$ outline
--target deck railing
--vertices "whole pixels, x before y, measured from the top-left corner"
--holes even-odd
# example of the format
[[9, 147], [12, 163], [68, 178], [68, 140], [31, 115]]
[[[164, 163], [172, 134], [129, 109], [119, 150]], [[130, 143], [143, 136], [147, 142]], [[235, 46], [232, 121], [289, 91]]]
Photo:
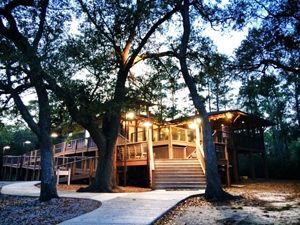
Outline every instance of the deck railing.
[[126, 143], [121, 145], [117, 145], [117, 160], [121, 161], [135, 159], [147, 159], [147, 142], [145, 141], [141, 142], [133, 143]]
[[71, 170], [71, 176], [82, 175], [87, 175], [91, 176], [95, 173], [97, 162], [97, 157], [87, 157], [83, 156], [83, 157], [76, 156], [74, 157], [56, 157], [55, 160], [55, 170], [59, 170], [57, 169], [64, 170]]
[[3, 156], [3, 166], [10, 166], [14, 167], [19, 168], [21, 164], [22, 156], [14, 156], [10, 155], [7, 155]]
[[80, 151], [84, 151], [95, 150], [97, 149], [96, 145], [92, 139], [90, 138], [83, 138], [79, 139], [76, 139], [60, 143], [54, 145], [53, 148], [54, 154], [60, 155], [62, 154], [75, 153]]
[[186, 143], [195, 143], [196, 139], [196, 136], [195, 129], [189, 129], [172, 126], [166, 126], [168, 127], [163, 127], [155, 129], [153, 129], [153, 142], [163, 142], [167, 141], [171, 139], [172, 141]]

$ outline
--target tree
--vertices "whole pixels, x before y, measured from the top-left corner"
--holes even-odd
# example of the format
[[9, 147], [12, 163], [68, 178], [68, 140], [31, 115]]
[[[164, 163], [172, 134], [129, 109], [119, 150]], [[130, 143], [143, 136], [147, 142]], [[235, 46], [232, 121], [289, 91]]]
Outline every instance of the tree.
[[222, 190], [220, 181], [218, 176], [217, 161], [216, 155], [212, 138], [212, 134], [207, 112], [204, 104], [201, 100], [199, 96], [197, 91], [196, 86], [191, 76], [190, 76], [186, 58], [191, 27], [190, 22], [190, 13], [189, 15], [190, 4], [189, 0], [184, 0], [184, 6], [180, 11], [182, 18], [183, 28], [183, 32], [182, 36], [181, 43], [178, 54], [176, 55], [179, 60], [181, 68], [181, 72], [192, 97], [193, 103], [199, 113], [200, 118], [202, 119], [203, 137], [203, 147], [205, 155], [206, 172], [207, 184], [205, 192], [205, 197], [208, 199], [212, 199], [219, 200], [225, 198], [225, 192]]
[[[212, 110], [216, 111], [220, 111], [221, 108], [226, 109], [226, 107], [229, 101], [227, 98], [227, 95], [230, 90], [229, 84], [231, 79], [230, 75], [229, 65], [229, 61], [225, 55], [217, 54], [219, 53], [214, 53], [210, 58], [209, 62], [205, 65], [203, 73], [207, 76], [207, 87], [209, 91], [209, 96], [208, 94], [209, 102], [209, 108], [211, 112]], [[213, 104], [216, 108], [211, 108]]]
[[254, 18], [259, 18], [259, 24], [250, 30], [246, 40], [243, 41], [240, 48], [238, 49], [237, 54], [239, 62], [239, 66], [245, 70], [252, 71], [255, 69], [265, 70], [269, 67], [279, 69], [299, 75], [300, 71], [299, 66], [299, 45], [300, 41], [299, 38], [300, 32], [298, 28], [300, 23], [299, 8], [299, 4], [296, 0], [270, 1], [264, 1], [249, 1], [247, 4], [249, 9], [252, 10], [257, 7], [260, 10], [255, 10], [255, 13], [250, 13], [246, 16], [251, 16]]
[[[161, 25], [170, 19], [180, 8], [172, 2], [168, 3], [147, 1], [138, 1], [134, 3], [130, 1], [120, 1], [114, 2], [110, 1], [92, 2], [77, 0], [80, 6], [79, 15], [81, 10], [84, 12], [84, 24], [83, 28], [84, 36], [79, 38], [74, 42], [70, 42], [66, 50], [67, 56], [63, 62], [70, 60], [81, 61], [80, 66], [92, 77], [91, 82], [79, 80], [70, 80], [74, 70], [58, 60], [54, 60], [43, 75], [48, 84], [50, 89], [64, 102], [72, 118], [89, 132], [99, 150], [99, 157], [95, 179], [86, 190], [95, 191], [110, 192], [116, 184], [113, 171], [114, 146], [118, 135], [121, 113], [127, 98], [127, 92], [126, 83], [130, 69], [139, 62], [150, 58], [168, 56], [170, 52], [152, 52], [148, 46], [153, 40], [151, 39], [154, 34], [159, 31]], [[85, 42], [79, 41], [85, 38]], [[102, 85], [105, 87], [101, 90]], [[76, 53], [71, 57], [72, 53]], [[60, 58], [57, 54], [56, 58]]]
[[[293, 170], [288, 173], [279, 171], [278, 168], [282, 171], [286, 171], [291, 163], [291, 153], [297, 145], [299, 134], [299, 77], [300, 67], [299, 60], [300, 56], [299, 45], [300, 38], [299, 28], [300, 22], [299, 7], [299, 3], [293, 0], [275, 1], [250, 1], [246, 4], [249, 9], [245, 15], [255, 18], [259, 18], [257, 25], [249, 31], [248, 35], [236, 52], [236, 58], [239, 80], [244, 81], [240, 92], [243, 105], [255, 113], [268, 115], [270, 120], [276, 123], [272, 128], [270, 133], [267, 132], [268, 141], [267, 145], [271, 160], [272, 171], [276, 173], [276, 176], [280, 174], [291, 174]], [[253, 8], [260, 9], [254, 11]]]
[[[37, 136], [41, 153], [41, 183], [40, 200], [45, 201], [58, 197], [57, 194], [53, 162], [53, 157], [50, 134], [50, 109], [47, 89], [42, 76], [43, 70], [41, 56], [42, 52], [39, 46], [44, 46], [46, 40], [53, 34], [49, 32], [47, 37], [45, 32], [47, 9], [49, 2], [45, 0], [38, 1], [28, 0], [21, 1], [17, 0], [2, 2], [0, 10], [1, 20], [0, 18], [1, 58], [1, 81], [0, 86], [1, 90], [1, 94], [7, 96], [6, 104], [12, 99], [23, 118], [31, 129]], [[22, 94], [30, 88], [34, 88], [37, 96], [39, 112], [38, 113], [38, 121], [35, 121], [25, 104], [22, 98]]]

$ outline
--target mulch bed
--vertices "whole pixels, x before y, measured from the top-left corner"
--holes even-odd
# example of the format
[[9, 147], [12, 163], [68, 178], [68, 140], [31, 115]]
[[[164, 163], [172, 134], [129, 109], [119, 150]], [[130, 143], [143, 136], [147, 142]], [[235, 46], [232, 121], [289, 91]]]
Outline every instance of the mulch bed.
[[64, 198], [53, 199], [47, 202], [41, 202], [37, 199], [39, 198], [29, 197], [13, 196], [0, 194], [0, 224], [7, 225], [34, 225], [39, 224], [48, 225], [57, 224], [61, 222], [78, 216], [91, 211], [101, 206], [101, 203], [97, 201], [86, 199]]
[[[53, 199], [47, 202], [41, 202], [35, 197], [28, 197], [4, 195], [0, 193], [0, 225], [34, 225], [39, 224], [48, 225], [57, 224], [66, 220], [76, 217], [94, 210], [101, 206], [100, 202], [88, 199], [67, 198], [63, 198]], [[76, 192], [79, 188], [88, 186], [87, 185], [77, 184], [68, 185], [64, 184], [61, 184], [57, 186], [58, 191], [72, 192]], [[113, 192], [144, 192], [149, 191], [152, 189], [128, 186], [126, 187], [117, 187]], [[0, 187], [0, 191], [1, 193], [1, 185]]]

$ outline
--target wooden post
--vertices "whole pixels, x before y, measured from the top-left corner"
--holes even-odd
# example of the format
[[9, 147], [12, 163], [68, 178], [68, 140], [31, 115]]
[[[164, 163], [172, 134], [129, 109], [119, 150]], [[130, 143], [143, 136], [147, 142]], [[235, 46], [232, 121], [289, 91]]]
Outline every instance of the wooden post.
[[184, 130], [185, 134], [185, 137], [186, 145], [183, 149], [183, 158], [186, 159], [187, 159], [187, 146], [189, 145], [188, 140], [188, 130], [186, 129]]
[[31, 180], [35, 180], [36, 175], [36, 171], [34, 170], [36, 170], [37, 156], [37, 151], [35, 151], [35, 155], [34, 158], [35, 156], [34, 163], [33, 172]]
[[124, 186], [127, 186], [127, 154], [128, 156], [127, 152], [128, 148], [127, 150], [128, 147], [127, 144], [127, 139], [125, 140], [124, 153], [124, 158], [123, 173], [123, 177], [124, 181], [123, 182]]
[[9, 174], [9, 180], [12, 180], [12, 167], [10, 167]]
[[40, 180], [41, 168], [39, 168], [37, 172], [37, 180]]
[[[2, 175], [2, 179], [5, 180], [7, 176], [6, 175], [6, 168], [8, 167], [3, 165]], [[7, 163], [2, 163], [5, 164]]]
[[25, 181], [29, 180], [28, 179], [29, 168], [31, 160], [31, 157], [29, 156], [27, 156], [27, 164], [25, 172]]
[[[116, 185], [118, 185], [118, 180], [117, 165], [117, 144], [115, 144], [114, 149], [114, 153], [113, 164], [114, 176], [116, 181]], [[89, 160], [89, 166], [91, 172], [91, 160]]]
[[262, 156], [263, 165], [264, 169], [264, 174], [265, 178], [269, 178], [269, 174], [267, 162], [267, 159], [265, 151], [263, 151]]
[[155, 169], [154, 161], [153, 148], [152, 135], [152, 131], [151, 127], [146, 127], [147, 138], [148, 152], [149, 171], [150, 189], [151, 188], [153, 188], [154, 181], [153, 180], [153, 172]]
[[18, 155], [16, 166], [15, 172], [16, 171], [15, 177], [15, 181], [19, 180], [18, 179], [19, 171], [20, 162], [20, 158]]
[[250, 167], [250, 177], [253, 179], [257, 178], [256, 177], [255, 173], [255, 169], [253, 157], [253, 153], [251, 151], [248, 155]]
[[172, 133], [172, 126], [169, 126], [169, 138], [168, 147], [169, 159], [173, 159], [173, 151], [172, 138], [173, 140]]
[[226, 176], [226, 181], [227, 187], [230, 187], [231, 183], [230, 178], [229, 161], [228, 152], [228, 140], [229, 139], [225, 138], [225, 142], [224, 151], [226, 163], [225, 167], [227, 168], [225, 168], [226, 172], [225, 170]]
[[237, 152], [235, 146], [233, 150], [232, 148], [232, 164], [233, 174], [233, 178], [234, 182], [238, 182], [239, 180], [238, 165], [238, 160], [237, 156], [238, 158]]
[[[78, 147], [78, 141], [80, 140], [76, 139], [75, 142], [75, 155], [77, 153]], [[80, 149], [79, 148], [79, 150], [80, 150]]]
[[22, 155], [20, 159], [20, 164], [19, 168], [20, 170], [18, 174], [17, 175], [19, 180], [23, 180], [22, 179], [23, 172], [22, 174], [23, 167], [24, 155]]
[[129, 122], [126, 117], [125, 126], [125, 130], [127, 126], [127, 130], [128, 129], [126, 133], [127, 133], [126, 136], [127, 138], [125, 140], [124, 151], [124, 155], [123, 160], [124, 158], [123, 164], [124, 162], [123, 167], [123, 184], [126, 188], [127, 184], [127, 162], [128, 148], [127, 143], [130, 138], [130, 134], [129, 133], [130, 131], [129, 126]]
[[200, 128], [202, 126], [197, 125], [195, 128], [196, 138], [196, 152], [197, 158], [199, 162], [201, 165], [202, 169], [205, 175], [206, 171], [205, 158], [204, 152], [203, 145], [201, 145], [201, 136], [202, 136]]

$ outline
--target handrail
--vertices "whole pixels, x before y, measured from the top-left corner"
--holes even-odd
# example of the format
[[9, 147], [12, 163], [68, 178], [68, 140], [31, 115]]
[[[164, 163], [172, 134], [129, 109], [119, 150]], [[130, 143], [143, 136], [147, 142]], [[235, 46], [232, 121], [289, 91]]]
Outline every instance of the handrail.
[[76, 163], [92, 159], [96, 159], [99, 157], [97, 156], [92, 157], [84, 156], [85, 157], [80, 156], [76, 156], [74, 157], [56, 157], [59, 158], [65, 159], [70, 158], [85, 158], [83, 159], [77, 160], [61, 164], [55, 165], [55, 167], [58, 167], [56, 168], [63, 166]]
[[[190, 154], [185, 157], [188, 159], [189, 159], [193, 156], [192, 155], [196, 153], [197, 155], [197, 149], [195, 149], [195, 150], [190, 153]], [[187, 149], [187, 147], [183, 148], [186, 149]]]
[[196, 152], [197, 158], [203, 170], [204, 175], [206, 172], [205, 160], [204, 158], [203, 147], [199, 147], [201, 148], [199, 150], [196, 146]]
[[[119, 160], [138, 159], [142, 159], [147, 158], [147, 153], [144, 148], [146, 146], [147, 142], [146, 141], [143, 141], [139, 142], [135, 142], [120, 144], [117, 145], [117, 159]], [[125, 149], [126, 147], [126, 151]], [[131, 157], [132, 156], [134, 157]]]

